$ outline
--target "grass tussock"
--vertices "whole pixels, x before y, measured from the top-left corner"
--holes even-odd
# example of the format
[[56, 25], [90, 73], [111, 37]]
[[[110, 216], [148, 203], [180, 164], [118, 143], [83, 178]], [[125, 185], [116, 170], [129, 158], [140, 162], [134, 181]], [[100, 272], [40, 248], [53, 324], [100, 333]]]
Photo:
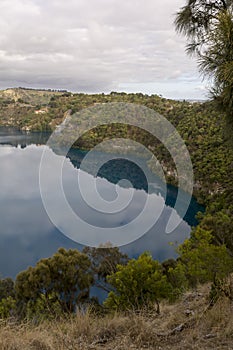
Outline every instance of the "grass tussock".
[[60, 350], [113, 349], [117, 350], [130, 349], [175, 349], [231, 349], [233, 341], [233, 306], [231, 300], [221, 297], [213, 307], [209, 307], [208, 295], [210, 286], [206, 285], [186, 294], [176, 304], [162, 304], [160, 316], [156, 314], [156, 309], [148, 311], [144, 310], [139, 313], [117, 314], [100, 317], [88, 312], [84, 314], [79, 313], [68, 319], [44, 322], [37, 325], [30, 323], [17, 324], [10, 321], [0, 323], [0, 350]]

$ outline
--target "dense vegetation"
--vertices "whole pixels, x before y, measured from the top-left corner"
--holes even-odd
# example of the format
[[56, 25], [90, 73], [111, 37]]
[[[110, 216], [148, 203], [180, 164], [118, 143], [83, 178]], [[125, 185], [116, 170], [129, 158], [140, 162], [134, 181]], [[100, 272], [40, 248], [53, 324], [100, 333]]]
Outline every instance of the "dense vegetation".
[[[0, 280], [0, 318], [13, 317], [20, 320], [25, 319], [43, 320], [60, 317], [78, 310], [86, 309], [90, 306], [95, 313], [102, 314], [107, 312], [136, 310], [152, 308], [157, 305], [157, 313], [160, 314], [160, 301], [165, 298], [172, 303], [191, 287], [196, 287], [200, 283], [212, 282], [212, 289], [209, 296], [210, 304], [214, 304], [222, 294], [227, 283], [227, 277], [233, 269], [233, 259], [228, 253], [225, 245], [218, 246], [213, 244], [211, 233], [198, 228], [189, 240], [185, 241], [178, 249], [180, 256], [178, 260], [169, 260], [162, 263], [153, 259], [149, 253], [144, 253], [136, 259], [129, 259], [116, 248], [108, 246], [99, 248], [87, 248], [86, 253], [75, 250], [66, 250], [61, 248], [50, 258], [40, 260], [35, 267], [30, 267], [25, 271], [18, 274], [15, 283], [9, 278]], [[107, 290], [106, 284], [108, 288], [108, 296], [103, 305], [100, 305], [97, 298], [90, 298], [90, 287], [95, 286]], [[232, 292], [224, 294], [231, 299], [233, 298]], [[100, 284], [100, 279], [105, 284]]]

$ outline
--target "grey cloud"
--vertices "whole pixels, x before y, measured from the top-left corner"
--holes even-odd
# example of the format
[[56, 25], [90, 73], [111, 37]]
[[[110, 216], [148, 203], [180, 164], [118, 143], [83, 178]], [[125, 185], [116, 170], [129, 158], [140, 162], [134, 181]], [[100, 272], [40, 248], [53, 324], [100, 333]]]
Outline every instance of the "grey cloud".
[[196, 75], [195, 63], [186, 56], [184, 50], [184, 40], [176, 35], [173, 25], [174, 13], [184, 4], [182, 0], [177, 1], [167, 0], [161, 2], [157, 0], [148, 0], [144, 3], [138, 0], [129, 0], [122, 2], [115, 0], [72, 0], [68, 2], [64, 0], [51, 0], [47, 2], [40, 0], [14, 0], [10, 1], [2, 0], [0, 4], [1, 17], [0, 22], [0, 61], [1, 87], [20, 84], [30, 86], [64, 88], [79, 91], [91, 92], [117, 90], [125, 84], [156, 83], [173, 80], [187, 75], [191, 78]]

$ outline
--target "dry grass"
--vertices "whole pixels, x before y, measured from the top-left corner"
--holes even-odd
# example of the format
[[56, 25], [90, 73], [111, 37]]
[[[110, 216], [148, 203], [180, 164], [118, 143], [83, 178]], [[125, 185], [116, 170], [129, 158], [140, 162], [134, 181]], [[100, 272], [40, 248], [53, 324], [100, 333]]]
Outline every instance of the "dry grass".
[[3, 322], [0, 325], [0, 350], [71, 350], [75, 349], [79, 350], [94, 349], [112, 350], [135, 349], [160, 349], [164, 350], [172, 349], [176, 350], [185, 349], [233, 349], [233, 306], [228, 299], [222, 298], [213, 308], [208, 308], [208, 298], [209, 286], [201, 286], [197, 291], [187, 293], [180, 301], [173, 305], [163, 304], [161, 308], [162, 312], [159, 316], [154, 312], [141, 312], [140, 314], [116, 315], [102, 317], [95, 317], [88, 313], [84, 315], [78, 314], [68, 320], [45, 322], [39, 325], [25, 324], [18, 325], [8, 322]]

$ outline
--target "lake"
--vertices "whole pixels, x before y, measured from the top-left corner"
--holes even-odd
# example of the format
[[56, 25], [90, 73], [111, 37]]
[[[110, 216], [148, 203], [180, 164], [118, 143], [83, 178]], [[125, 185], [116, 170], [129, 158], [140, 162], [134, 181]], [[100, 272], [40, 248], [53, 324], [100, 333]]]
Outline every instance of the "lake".
[[[97, 232], [107, 228], [111, 229], [126, 226], [139, 215], [149, 198], [149, 203], [147, 215], [151, 217], [156, 214], [163, 205], [162, 213], [155, 224], [142, 236], [134, 241], [132, 228], [129, 232], [125, 231], [125, 236], [133, 237], [130, 243], [123, 245], [120, 249], [131, 257], [136, 257], [145, 250], [150, 251], [155, 259], [162, 261], [169, 258], [176, 257], [175, 247], [171, 243], [180, 244], [190, 233], [191, 227], [197, 224], [195, 217], [196, 213], [204, 209], [192, 198], [187, 214], [171, 234], [166, 234], [165, 229], [176, 199], [177, 189], [171, 186], [167, 186], [167, 195], [165, 191], [165, 184], [156, 176], [153, 181], [153, 185], [149, 187], [143, 172], [137, 164], [118, 155], [112, 160], [103, 165], [96, 176], [91, 173], [79, 169], [86, 152], [76, 149], [71, 149], [64, 161], [62, 179], [67, 201], [74, 212], [90, 225], [98, 228]], [[82, 243], [85, 238], [86, 230], [77, 226], [77, 239], [72, 240], [50, 220], [42, 201], [39, 183], [39, 170], [42, 154], [47, 147], [46, 143], [49, 137], [48, 133], [24, 133], [10, 129], [2, 128], [0, 132], [0, 157], [1, 161], [0, 184], [0, 272], [2, 277], [9, 276], [13, 278], [21, 271], [34, 264], [41, 258], [51, 256], [59, 247], [83, 249]], [[106, 202], [114, 200], [119, 190], [123, 198], [127, 198], [130, 193], [132, 200], [125, 208], [117, 213], [107, 213], [93, 209], [85, 202], [77, 185], [77, 176], [82, 171], [83, 187], [91, 192], [94, 183], [98, 183], [98, 191]], [[56, 162], [60, 156], [50, 149], [51, 165], [49, 169], [47, 194], [49, 198], [59, 210], [59, 203], [53, 191], [52, 180], [55, 175], [52, 164]], [[69, 226], [69, 217], [58, 211], [62, 222]], [[93, 245], [98, 244], [100, 237], [93, 237]], [[146, 161], [143, 159], [136, 159], [139, 163]], [[184, 202], [188, 196], [184, 193], [183, 198]], [[146, 215], [140, 224], [145, 224]], [[97, 158], [103, 156], [99, 153], [95, 154]], [[128, 182], [118, 183], [126, 178]], [[180, 212], [176, 212], [177, 218]]]

